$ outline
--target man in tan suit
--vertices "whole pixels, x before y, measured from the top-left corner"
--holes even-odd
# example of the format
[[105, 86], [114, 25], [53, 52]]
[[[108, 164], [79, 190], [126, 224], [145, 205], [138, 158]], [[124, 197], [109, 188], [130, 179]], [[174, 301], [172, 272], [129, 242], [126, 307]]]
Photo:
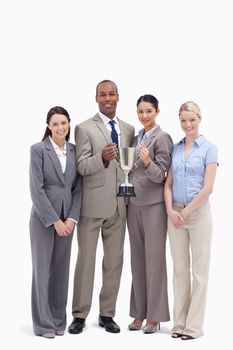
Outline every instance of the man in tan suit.
[[117, 197], [118, 187], [124, 180], [124, 175], [116, 159], [117, 147], [129, 147], [133, 139], [135, 128], [116, 117], [116, 109], [119, 98], [117, 87], [115, 83], [106, 79], [96, 86], [96, 101], [99, 107], [99, 113], [77, 126], [75, 132], [78, 171], [83, 177], [83, 194], [80, 219], [78, 231], [78, 245], [79, 249], [74, 280], [73, 305], [72, 311], [74, 318], [68, 333], [75, 334], [81, 333], [85, 325], [85, 320], [90, 310], [92, 298], [95, 268], [96, 251], [99, 234], [101, 232], [104, 254], [102, 267], [103, 283], [99, 298], [100, 306], [99, 325], [109, 332], [114, 333], [119, 333], [121, 328], [113, 321], [123, 262], [123, 248], [125, 231], [126, 213], [124, 198]]

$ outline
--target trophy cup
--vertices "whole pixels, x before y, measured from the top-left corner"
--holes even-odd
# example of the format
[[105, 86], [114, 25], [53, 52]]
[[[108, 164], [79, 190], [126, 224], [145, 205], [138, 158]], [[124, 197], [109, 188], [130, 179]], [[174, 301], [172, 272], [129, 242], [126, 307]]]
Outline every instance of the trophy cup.
[[116, 195], [119, 197], [136, 197], [136, 195], [134, 191], [134, 186], [128, 182], [128, 175], [130, 171], [133, 167], [134, 160], [134, 156], [135, 148], [133, 147], [129, 147], [127, 148], [119, 148], [119, 154], [120, 166], [124, 173], [125, 177], [125, 181], [124, 183], [120, 185], [118, 194]]

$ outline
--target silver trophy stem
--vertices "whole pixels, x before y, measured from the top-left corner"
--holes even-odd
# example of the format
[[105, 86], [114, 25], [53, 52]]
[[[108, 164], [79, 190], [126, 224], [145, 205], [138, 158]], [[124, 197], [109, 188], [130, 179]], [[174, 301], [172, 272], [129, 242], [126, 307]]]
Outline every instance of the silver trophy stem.
[[129, 176], [129, 172], [132, 170], [134, 162], [134, 158], [135, 148], [133, 147], [126, 147], [124, 148], [120, 148], [119, 151], [119, 158], [120, 166], [124, 173], [125, 182], [119, 186], [119, 191], [117, 195], [117, 196], [122, 197], [135, 197], [136, 195], [134, 191], [134, 185], [130, 183], [128, 178]]
[[127, 186], [131, 185], [130, 183], [129, 185], [128, 177], [129, 171], [125, 170], [124, 173], [125, 178], [125, 182], [124, 185]]

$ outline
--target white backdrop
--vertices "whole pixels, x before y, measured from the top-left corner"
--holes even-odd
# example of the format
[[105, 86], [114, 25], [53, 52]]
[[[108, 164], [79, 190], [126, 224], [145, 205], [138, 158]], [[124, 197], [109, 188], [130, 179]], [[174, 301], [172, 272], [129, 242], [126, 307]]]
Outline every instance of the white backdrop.
[[[203, 115], [201, 130], [206, 137], [218, 146], [220, 162], [214, 192], [211, 197], [214, 221], [211, 268], [205, 326], [205, 336], [187, 344], [187, 348], [221, 346], [223, 341], [230, 342], [232, 301], [233, 290], [230, 281], [232, 277], [232, 235], [230, 223], [232, 193], [230, 165], [232, 158], [231, 144], [232, 138], [232, 37], [233, 26], [229, 0], [160, 0], [129, 1], [93, 0], [78, 1], [72, 0], [0, 0], [0, 10], [1, 62], [0, 66], [1, 106], [1, 123], [3, 139], [1, 143], [1, 296], [0, 303], [1, 341], [6, 340], [8, 349], [12, 346], [19, 346], [25, 349], [37, 348], [60, 349], [73, 346], [90, 348], [96, 344], [103, 349], [116, 349], [130, 344], [132, 348], [164, 346], [168, 349], [178, 349], [184, 343], [170, 338], [171, 322], [163, 324], [161, 332], [147, 336], [139, 332], [127, 332], [130, 286], [131, 280], [129, 242], [126, 234], [125, 261], [117, 307], [116, 321], [121, 325], [122, 331], [119, 335], [108, 334], [97, 326], [98, 306], [98, 294], [101, 283], [101, 264], [102, 248], [100, 243], [98, 250], [93, 306], [87, 321], [87, 327], [84, 333], [76, 336], [67, 335], [50, 341], [32, 335], [30, 308], [31, 262], [28, 224], [31, 205], [28, 184], [29, 146], [42, 139], [47, 111], [54, 105], [60, 105], [66, 108], [71, 115], [73, 131], [76, 124], [92, 116], [97, 110], [95, 99], [95, 88], [98, 82], [104, 79], [111, 79], [118, 85], [120, 100], [118, 106], [118, 116], [140, 128], [136, 114], [136, 101], [139, 96], [146, 93], [154, 94], [159, 99], [161, 112], [158, 121], [161, 127], [172, 135], [175, 142], [182, 137], [178, 120], [178, 110], [181, 103], [191, 99], [200, 105]], [[71, 264], [69, 297], [67, 311], [69, 325], [72, 319], [71, 312], [73, 273], [77, 250], [76, 241], [74, 237]], [[172, 265], [168, 246], [167, 252], [170, 306], [172, 315]]]

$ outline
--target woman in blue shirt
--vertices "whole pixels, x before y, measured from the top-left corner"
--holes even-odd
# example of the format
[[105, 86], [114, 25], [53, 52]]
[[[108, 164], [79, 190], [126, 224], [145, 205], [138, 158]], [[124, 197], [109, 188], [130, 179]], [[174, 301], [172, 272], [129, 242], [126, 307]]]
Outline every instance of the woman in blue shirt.
[[197, 104], [191, 101], [189, 101], [181, 105], [179, 112], [180, 123], [185, 136], [180, 142], [175, 145], [172, 154], [172, 164], [168, 174], [165, 186], [165, 200], [168, 217], [168, 229], [171, 251], [174, 267], [173, 287], [174, 291], [174, 309], [173, 313], [174, 325], [172, 332], [172, 337], [187, 340], [196, 338], [203, 335], [202, 325], [203, 326], [207, 290], [212, 224], [211, 212], [208, 200], [209, 196], [212, 192], [218, 163], [216, 146], [209, 142], [204, 136], [199, 134], [199, 125], [201, 121], [201, 111]]

